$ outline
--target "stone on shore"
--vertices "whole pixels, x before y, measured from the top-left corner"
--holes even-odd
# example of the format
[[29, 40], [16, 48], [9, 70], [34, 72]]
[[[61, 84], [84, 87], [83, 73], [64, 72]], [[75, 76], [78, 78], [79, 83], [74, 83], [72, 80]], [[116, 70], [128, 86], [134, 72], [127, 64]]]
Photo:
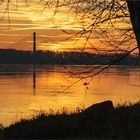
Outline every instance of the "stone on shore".
[[83, 113], [90, 114], [97, 114], [95, 115], [99, 114], [103, 114], [114, 110], [114, 107], [112, 101], [108, 100], [109, 101], [105, 101], [100, 103], [94, 104], [89, 107], [83, 111]]

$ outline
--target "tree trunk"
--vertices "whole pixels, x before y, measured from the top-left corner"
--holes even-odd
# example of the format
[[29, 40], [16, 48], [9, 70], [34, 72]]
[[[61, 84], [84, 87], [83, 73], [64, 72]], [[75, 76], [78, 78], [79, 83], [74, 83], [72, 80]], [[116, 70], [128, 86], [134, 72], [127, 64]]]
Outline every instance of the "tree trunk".
[[138, 0], [127, 0], [128, 8], [130, 13], [130, 17], [132, 24], [133, 28], [136, 38], [137, 43], [139, 50], [139, 56], [140, 54], [140, 1]]

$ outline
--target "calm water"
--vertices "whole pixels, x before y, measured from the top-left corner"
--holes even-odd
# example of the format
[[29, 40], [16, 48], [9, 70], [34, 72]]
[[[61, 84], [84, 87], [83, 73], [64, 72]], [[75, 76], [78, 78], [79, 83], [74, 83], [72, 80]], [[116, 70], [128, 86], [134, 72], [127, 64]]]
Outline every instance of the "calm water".
[[[115, 67], [105, 71], [96, 76], [91, 79], [85, 79], [81, 81], [69, 88], [67, 87], [79, 79], [74, 76], [74, 78], [69, 71], [76, 72], [81, 70], [85, 70], [88, 68], [92, 68], [96, 66], [67, 66], [65, 69], [63, 66], [49, 65], [35, 65], [37, 66], [29, 65], [0, 65], [0, 123], [7, 125], [23, 117], [29, 116], [29, 114], [33, 114], [34, 111], [43, 110], [47, 111], [51, 109], [55, 111], [60, 110], [65, 107], [70, 111], [74, 110], [78, 107], [83, 108], [91, 105], [94, 103], [100, 102], [106, 100], [112, 100], [114, 104], [127, 102], [136, 102], [140, 100], [140, 68], [120, 67]], [[84, 86], [84, 82], [89, 83], [88, 87]]]

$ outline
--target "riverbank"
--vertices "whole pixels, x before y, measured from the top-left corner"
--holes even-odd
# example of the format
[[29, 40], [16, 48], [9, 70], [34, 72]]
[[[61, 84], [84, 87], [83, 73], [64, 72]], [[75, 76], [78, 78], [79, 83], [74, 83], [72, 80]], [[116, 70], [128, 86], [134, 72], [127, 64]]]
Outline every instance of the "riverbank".
[[93, 105], [88, 108], [84, 110], [80, 110], [76, 112], [71, 114], [67, 114], [65, 110], [62, 114], [58, 113], [54, 114], [53, 112], [50, 114], [46, 114], [41, 112], [36, 116], [32, 117], [32, 119], [23, 119], [20, 121], [13, 124], [8, 127], [4, 128], [1, 128], [0, 133], [0, 138], [140, 138], [140, 103], [139, 103], [132, 105], [127, 105], [119, 106], [115, 108], [114, 107], [111, 101], [106, 101], [101, 103]]
[[0, 64], [44, 64], [61, 65], [65, 64], [66, 65], [106, 65], [110, 64], [115, 65], [138, 65], [139, 57], [137, 56], [130, 55], [125, 53], [121, 53], [116, 55], [116, 53], [106, 54], [103, 53], [99, 55], [99, 54], [87, 52], [73, 51], [67, 52], [63, 52], [45, 51], [39, 50], [33, 53], [32, 51], [27, 51], [11, 49], [0, 49]]

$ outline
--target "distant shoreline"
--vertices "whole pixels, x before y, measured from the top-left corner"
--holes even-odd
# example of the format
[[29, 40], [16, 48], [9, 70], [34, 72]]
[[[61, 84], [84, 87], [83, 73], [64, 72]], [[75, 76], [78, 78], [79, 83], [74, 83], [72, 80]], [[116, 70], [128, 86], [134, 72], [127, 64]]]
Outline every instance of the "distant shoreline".
[[99, 55], [91, 53], [85, 52], [61, 52], [45, 51], [37, 51], [34, 53], [31, 51], [23, 51], [11, 49], [0, 49], [0, 64], [41, 64], [66, 65], [105, 65], [115, 62], [115, 65], [135, 65], [140, 59], [140, 58], [135, 56], [129, 55], [120, 61], [119, 60], [120, 58], [125, 56], [125, 54], [103, 54]]

